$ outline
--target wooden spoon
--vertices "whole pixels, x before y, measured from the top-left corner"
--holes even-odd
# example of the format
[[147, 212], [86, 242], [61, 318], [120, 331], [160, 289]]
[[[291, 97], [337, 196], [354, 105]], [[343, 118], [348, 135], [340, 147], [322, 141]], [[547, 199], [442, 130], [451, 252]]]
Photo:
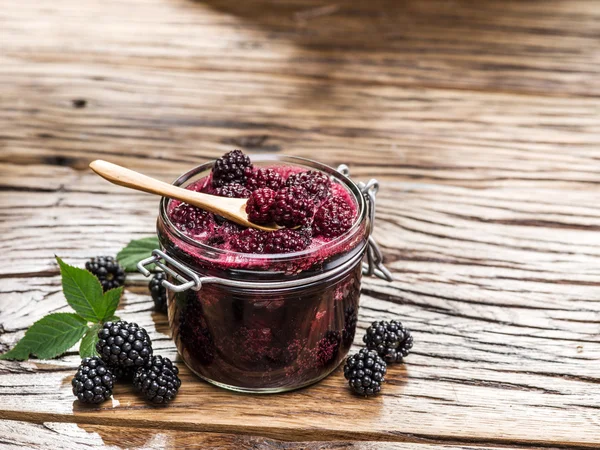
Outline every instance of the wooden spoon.
[[94, 172], [112, 183], [129, 188], [182, 201], [226, 218], [238, 224], [266, 231], [274, 231], [280, 228], [276, 225], [260, 225], [250, 222], [245, 210], [247, 199], [229, 198], [211, 195], [181, 188], [155, 179], [123, 167], [101, 160], [95, 160], [88, 165]]

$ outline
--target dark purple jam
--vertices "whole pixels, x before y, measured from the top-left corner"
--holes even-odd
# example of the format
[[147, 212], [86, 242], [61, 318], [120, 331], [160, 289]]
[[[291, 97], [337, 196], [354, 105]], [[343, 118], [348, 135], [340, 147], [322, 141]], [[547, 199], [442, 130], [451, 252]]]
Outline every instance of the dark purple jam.
[[[250, 286], [234, 287], [216, 283], [205, 283], [200, 290], [169, 294], [169, 318], [174, 340], [183, 359], [194, 372], [210, 382], [229, 388], [252, 392], [274, 392], [297, 388], [319, 380], [335, 369], [346, 355], [353, 341], [356, 326], [361, 276], [361, 257], [366, 246], [367, 228], [364, 219], [357, 226], [358, 212], [357, 196], [340, 182], [312, 169], [289, 165], [254, 167], [242, 153], [236, 153], [229, 158], [225, 155], [217, 173], [221, 179], [214, 183], [214, 172], [191, 183], [187, 188], [212, 194], [247, 195], [245, 190], [278, 189], [284, 202], [288, 192], [302, 193], [310, 203], [295, 202], [304, 209], [298, 217], [302, 224], [294, 229], [288, 228], [275, 232], [264, 232], [242, 227], [222, 218], [175, 201], [166, 202], [167, 221], [162, 214], [158, 224], [159, 239], [165, 252], [186, 265], [199, 275], [255, 283]], [[304, 279], [298, 286], [278, 289], [258, 286], [255, 282], [273, 282]], [[326, 272], [332, 274], [319, 281], [310, 281], [311, 277]], [[286, 204], [275, 214], [286, 215]], [[232, 180], [237, 186], [228, 187], [227, 180]], [[293, 214], [284, 220], [295, 221]]]

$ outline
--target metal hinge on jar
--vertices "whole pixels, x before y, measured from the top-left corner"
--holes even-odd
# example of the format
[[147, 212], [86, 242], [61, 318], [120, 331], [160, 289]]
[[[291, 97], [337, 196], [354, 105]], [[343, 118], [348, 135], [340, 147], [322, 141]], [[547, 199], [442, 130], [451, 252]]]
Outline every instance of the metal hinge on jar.
[[[391, 273], [383, 264], [383, 255], [380, 248], [372, 235], [375, 221], [376, 195], [379, 189], [379, 182], [375, 179], [371, 179], [367, 183], [359, 182], [357, 184], [367, 202], [369, 218], [369, 231], [368, 246], [366, 254], [366, 260], [363, 264], [363, 274], [369, 276], [373, 276], [389, 281], [393, 281], [393, 277]], [[347, 165], [343, 164], [338, 166], [336, 170], [346, 177], [350, 177], [350, 171]]]

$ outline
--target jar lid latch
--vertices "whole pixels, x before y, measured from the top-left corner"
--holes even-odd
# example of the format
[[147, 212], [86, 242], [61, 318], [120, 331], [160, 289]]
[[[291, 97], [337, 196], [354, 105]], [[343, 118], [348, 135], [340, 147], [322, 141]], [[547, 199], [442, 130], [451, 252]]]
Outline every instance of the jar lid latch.
[[[371, 179], [367, 183], [359, 182], [357, 184], [367, 202], [369, 218], [369, 231], [368, 246], [366, 254], [366, 262], [363, 263], [363, 274], [369, 276], [373, 276], [389, 281], [393, 281], [393, 277], [391, 273], [383, 264], [383, 255], [379, 246], [372, 235], [375, 221], [376, 195], [379, 189], [379, 182], [375, 179]], [[345, 177], [350, 177], [350, 171], [348, 165], [342, 164], [335, 169]]]

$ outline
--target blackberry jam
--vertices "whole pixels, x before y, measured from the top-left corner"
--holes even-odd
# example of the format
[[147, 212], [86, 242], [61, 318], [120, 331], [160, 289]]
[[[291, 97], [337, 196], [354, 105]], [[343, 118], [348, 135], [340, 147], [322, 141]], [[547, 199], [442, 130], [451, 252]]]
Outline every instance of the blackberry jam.
[[[138, 268], [147, 275], [144, 265], [155, 262], [167, 272], [168, 304], [169, 323], [178, 351], [190, 369], [206, 381], [231, 390], [258, 393], [274, 393], [300, 388], [322, 379], [334, 370], [346, 356], [354, 339], [363, 270], [389, 279], [389, 274], [381, 264], [381, 255], [370, 235], [372, 227], [374, 193], [362, 184], [360, 188], [342, 173], [319, 163], [299, 158], [267, 155], [252, 158], [256, 175], [248, 174], [248, 179], [262, 181], [265, 167], [278, 173], [283, 181], [294, 174], [293, 183], [302, 178], [299, 174], [314, 171], [330, 180], [332, 196], [345, 199], [345, 232], [334, 237], [321, 235], [298, 229], [293, 233], [307, 233], [307, 241], [299, 247], [296, 235], [293, 249], [304, 248], [300, 251], [243, 253], [238, 250], [240, 243], [253, 239], [252, 234], [218, 217], [200, 217], [201, 229], [186, 225], [188, 211], [176, 201], [162, 198], [157, 226], [161, 250], [155, 250], [153, 258], [140, 262]], [[211, 193], [211, 170], [213, 162], [194, 168], [175, 181], [175, 185]], [[262, 249], [286, 248], [284, 236], [274, 244], [256, 247]], [[329, 201], [314, 194], [315, 204]], [[333, 218], [325, 217], [321, 222], [326, 225]], [[369, 258], [369, 265], [362, 263], [366, 253]]]

